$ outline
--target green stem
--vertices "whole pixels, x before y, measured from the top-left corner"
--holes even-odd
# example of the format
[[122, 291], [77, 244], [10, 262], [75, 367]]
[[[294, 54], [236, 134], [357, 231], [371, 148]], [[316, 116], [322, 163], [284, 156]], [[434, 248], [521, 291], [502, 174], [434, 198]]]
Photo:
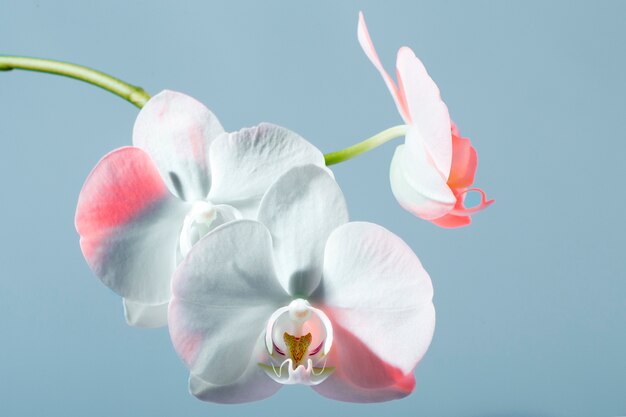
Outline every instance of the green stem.
[[[141, 109], [150, 98], [149, 94], [140, 87], [129, 84], [102, 72], [86, 67], [69, 63], [45, 59], [11, 56], [0, 56], [0, 71], [7, 71], [15, 69], [19, 69], [49, 73], [68, 77], [80, 80], [99, 87], [123, 98]], [[324, 155], [327, 166], [345, 161], [381, 145], [392, 139], [406, 135], [406, 125], [399, 125], [383, 131], [361, 142], [344, 149]]]
[[391, 140], [405, 135], [407, 127], [406, 125], [398, 125], [385, 130], [359, 143], [338, 151], [329, 153], [324, 155], [325, 159], [326, 165], [333, 165], [345, 161], [379, 146]]
[[74, 64], [51, 60], [24, 57], [10, 56], [0, 56], [0, 71], [8, 71], [14, 69], [19, 69], [49, 73], [68, 77], [80, 80], [95, 85], [121, 97], [141, 109], [151, 96], [140, 87], [131, 85], [111, 76], [96, 70], [86, 67]]

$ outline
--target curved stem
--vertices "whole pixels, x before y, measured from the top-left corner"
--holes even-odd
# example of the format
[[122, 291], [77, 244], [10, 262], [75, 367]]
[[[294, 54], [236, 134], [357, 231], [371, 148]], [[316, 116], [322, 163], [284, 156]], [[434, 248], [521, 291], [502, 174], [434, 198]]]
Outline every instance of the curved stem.
[[0, 71], [8, 71], [14, 69], [19, 69], [49, 73], [68, 77], [80, 80], [95, 85], [121, 97], [140, 108], [150, 99], [150, 95], [140, 87], [134, 86], [124, 82], [116, 78], [101, 72], [87, 67], [69, 63], [51, 60], [35, 58], [11, 56], [0, 56]]
[[324, 155], [325, 159], [326, 165], [333, 165], [345, 161], [379, 146], [391, 140], [406, 135], [407, 125], [398, 125], [385, 130], [359, 143], [338, 151], [329, 153]]
[[[142, 108], [151, 96], [140, 87], [129, 84], [102, 72], [83, 66], [59, 61], [36, 58], [0, 55], [0, 71], [7, 71], [15, 69], [19, 69], [49, 73], [77, 79], [99, 87], [112, 93], [128, 101], [137, 107]], [[405, 135], [407, 126], [402, 124], [383, 131], [361, 142], [341, 150], [323, 155], [327, 166], [345, 161], [381, 145], [392, 139]]]

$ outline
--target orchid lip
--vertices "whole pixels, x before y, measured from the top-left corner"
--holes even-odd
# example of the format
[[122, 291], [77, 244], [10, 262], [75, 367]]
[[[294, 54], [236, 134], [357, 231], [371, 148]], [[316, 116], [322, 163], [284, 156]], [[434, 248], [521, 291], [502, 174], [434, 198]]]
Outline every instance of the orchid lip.
[[[332, 325], [329, 318], [322, 310], [312, 307], [308, 301], [301, 299], [295, 299], [287, 306], [282, 307], [276, 310], [270, 317], [266, 327], [265, 340], [265, 344], [269, 354], [273, 355], [275, 344], [272, 337], [272, 333], [277, 320], [287, 312], [291, 320], [295, 322], [301, 321], [303, 322], [308, 320], [313, 316], [319, 319], [325, 331], [326, 336], [322, 343], [322, 351], [323, 355], [327, 355], [333, 343], [333, 334]], [[306, 317], [300, 320], [298, 319], [304, 309], [307, 312]], [[315, 350], [317, 354], [319, 351], [316, 346]], [[282, 350], [280, 353], [285, 354]]]
[[462, 202], [462, 199], [464, 195], [470, 192], [477, 192], [481, 195], [481, 200], [479, 204], [474, 207], [466, 208], [461, 203], [460, 208], [456, 207], [450, 211], [450, 214], [461, 216], [465, 216], [473, 214], [485, 209], [495, 201], [494, 199], [487, 200], [486, 193], [482, 190], [478, 188], [470, 188], [464, 190], [458, 194], [457, 198]]
[[287, 385], [301, 384], [306, 385], [318, 385], [330, 376], [335, 369], [332, 367], [326, 367], [326, 360], [322, 367], [314, 367], [311, 359], [308, 359], [306, 366], [302, 365], [292, 368], [292, 359], [287, 359], [278, 366], [273, 364], [268, 365], [260, 362], [259, 366], [276, 382]]
[[267, 324], [265, 336], [265, 345], [268, 355], [268, 363], [259, 363], [260, 367], [275, 381], [284, 384], [296, 384], [315, 385], [326, 379], [334, 369], [326, 364], [333, 339], [332, 323], [322, 310], [312, 307], [309, 302], [303, 299], [295, 299], [289, 305], [277, 309], [270, 317]]

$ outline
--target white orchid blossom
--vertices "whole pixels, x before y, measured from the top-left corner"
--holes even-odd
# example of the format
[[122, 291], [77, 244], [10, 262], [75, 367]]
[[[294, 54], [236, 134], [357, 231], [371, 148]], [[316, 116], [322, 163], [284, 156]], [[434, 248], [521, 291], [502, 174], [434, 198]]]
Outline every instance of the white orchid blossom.
[[180, 93], [164, 91], [150, 99], [138, 115], [133, 132], [133, 147], [120, 148], [106, 155], [97, 165], [87, 179], [80, 194], [76, 215], [76, 227], [81, 239], [81, 249], [92, 270], [110, 288], [124, 298], [125, 313], [129, 324], [146, 327], [161, 326], [167, 323], [167, 306], [170, 299], [170, 280], [175, 267], [201, 237], [219, 225], [241, 218], [256, 218], [258, 206], [267, 189], [284, 173], [295, 166], [310, 164], [324, 167], [324, 158], [320, 151], [297, 134], [279, 126], [265, 124], [231, 133], [226, 133], [212, 112], [193, 98]]
[[172, 298], [169, 309], [169, 329], [175, 349], [190, 370], [190, 391], [204, 401], [232, 403], [260, 400], [273, 394], [284, 384], [307, 384], [324, 396], [343, 401], [370, 402], [391, 400], [409, 395], [415, 384], [413, 370], [425, 353], [433, 335], [435, 320], [431, 281], [416, 255], [400, 238], [378, 225], [361, 222], [349, 222], [343, 195], [334, 180], [320, 167], [309, 165], [291, 169], [270, 187], [260, 204], [258, 220], [237, 220], [214, 229], [195, 245], [176, 270], [172, 282]]

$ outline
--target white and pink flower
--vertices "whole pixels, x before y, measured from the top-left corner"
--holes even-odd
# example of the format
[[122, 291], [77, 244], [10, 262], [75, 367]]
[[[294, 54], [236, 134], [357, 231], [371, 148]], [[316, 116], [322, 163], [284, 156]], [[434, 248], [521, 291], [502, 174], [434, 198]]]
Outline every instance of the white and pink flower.
[[126, 317], [129, 324], [147, 327], [161, 326], [167, 324], [167, 306], [171, 296], [170, 279], [178, 263], [201, 237], [219, 225], [242, 218], [255, 219], [260, 201], [270, 186], [284, 173], [294, 167], [307, 164], [325, 167], [323, 154], [299, 135], [287, 129], [270, 124], [263, 124], [231, 133], [225, 132], [215, 115], [195, 99], [180, 93], [164, 91], [149, 100], [138, 115], [133, 132], [133, 146], [114, 150], [101, 160], [88, 177], [80, 194], [76, 214], [76, 225], [83, 253], [91, 268], [104, 284], [123, 297]]
[[344, 198], [336, 183], [323, 168], [312, 165], [292, 168], [270, 187], [260, 204], [258, 220], [237, 220], [214, 229], [193, 247], [174, 274], [169, 312], [169, 328], [174, 347], [190, 371], [190, 391], [204, 401], [235, 403], [259, 400], [273, 394], [285, 384], [306, 384], [326, 397], [350, 402], [379, 402], [404, 397], [413, 390], [415, 383], [413, 371], [427, 350], [433, 335], [435, 319], [430, 278], [417, 257], [400, 238], [378, 225], [362, 222], [349, 222]]
[[[358, 37], [360, 45], [369, 59], [380, 73], [392, 96], [399, 112], [408, 127], [404, 144], [397, 147], [393, 157], [390, 170], [390, 180], [393, 193], [402, 207], [417, 216], [440, 226], [449, 228], [467, 225], [471, 222], [471, 215], [489, 206], [495, 200], [487, 200], [485, 193], [481, 190], [472, 186], [477, 165], [477, 155], [469, 139], [461, 137], [457, 128], [451, 121], [446, 104], [442, 101], [439, 90], [421, 62], [410, 48], [404, 47], [399, 49], [396, 63], [397, 85], [385, 70], [377, 54], [372, 42], [362, 13], [359, 14]], [[465, 207], [465, 197], [470, 192], [479, 192], [482, 201], [476, 207]]]

